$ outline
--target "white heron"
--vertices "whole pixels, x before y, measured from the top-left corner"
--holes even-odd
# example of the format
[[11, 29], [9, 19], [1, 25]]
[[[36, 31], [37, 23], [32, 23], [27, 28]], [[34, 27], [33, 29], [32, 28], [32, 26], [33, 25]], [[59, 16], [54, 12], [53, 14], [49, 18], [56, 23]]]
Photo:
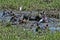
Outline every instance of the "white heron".
[[19, 7], [19, 10], [22, 11], [22, 7], [23, 6]]

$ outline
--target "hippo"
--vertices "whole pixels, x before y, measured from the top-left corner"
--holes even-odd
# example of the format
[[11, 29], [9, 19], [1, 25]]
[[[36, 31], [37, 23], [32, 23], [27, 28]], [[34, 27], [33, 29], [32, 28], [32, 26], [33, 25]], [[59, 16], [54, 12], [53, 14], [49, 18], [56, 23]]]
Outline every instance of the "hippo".
[[15, 15], [11, 17], [10, 22], [12, 22], [12, 24], [16, 24], [17, 20], [17, 19], [16, 15]]
[[18, 22], [20, 23], [18, 24], [22, 23], [26, 23], [28, 19], [28, 18], [29, 17], [24, 14], [23, 13], [21, 17], [20, 17]]
[[39, 17], [39, 16], [38, 14], [35, 18], [36, 21], [38, 21], [43, 18]]
[[2, 16], [2, 17], [7, 15], [7, 11], [5, 10], [4, 9]]

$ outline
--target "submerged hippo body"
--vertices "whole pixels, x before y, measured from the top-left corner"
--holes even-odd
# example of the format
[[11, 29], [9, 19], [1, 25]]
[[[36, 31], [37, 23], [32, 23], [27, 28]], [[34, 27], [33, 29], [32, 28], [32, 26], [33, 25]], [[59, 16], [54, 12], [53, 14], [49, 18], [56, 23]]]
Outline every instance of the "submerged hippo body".
[[2, 16], [3, 18], [3, 16], [6, 17], [11, 15], [13, 13], [8, 10], [4, 10]]
[[10, 20], [11, 23], [12, 21], [12, 24], [17, 24], [17, 20], [18, 20], [16, 16], [12, 16]]
[[8, 11], [4, 10], [2, 16], [2, 17], [5, 16], [3, 17], [7, 16], [7, 12]]

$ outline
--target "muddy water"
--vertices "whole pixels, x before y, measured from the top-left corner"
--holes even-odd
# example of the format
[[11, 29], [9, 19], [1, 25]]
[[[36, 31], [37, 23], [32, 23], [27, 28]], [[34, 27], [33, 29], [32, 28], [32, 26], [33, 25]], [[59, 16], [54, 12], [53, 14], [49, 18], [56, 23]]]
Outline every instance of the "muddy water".
[[[50, 21], [49, 23], [40, 23], [40, 25], [42, 27], [45, 26], [47, 24], [49, 25], [49, 28], [52, 32], [53, 30], [59, 30], [60, 31], [60, 27], [58, 25], [60, 22], [56, 22], [56, 20], [54, 18], [51, 18], [49, 19]], [[11, 17], [9, 16], [8, 17], [1, 17], [3, 13], [2, 13], [2, 11], [0, 11], [0, 22], [1, 20], [5, 20], [5, 22], [9, 21]], [[36, 24], [34, 26], [31, 26], [35, 21], [31, 21], [29, 23], [26, 24], [24, 26], [28, 28], [34, 27], [32, 29], [36, 28]], [[53, 19], [53, 21], [51, 19]], [[54, 23], [53, 21], [55, 21]], [[56, 28], [57, 27], [57, 28]]]

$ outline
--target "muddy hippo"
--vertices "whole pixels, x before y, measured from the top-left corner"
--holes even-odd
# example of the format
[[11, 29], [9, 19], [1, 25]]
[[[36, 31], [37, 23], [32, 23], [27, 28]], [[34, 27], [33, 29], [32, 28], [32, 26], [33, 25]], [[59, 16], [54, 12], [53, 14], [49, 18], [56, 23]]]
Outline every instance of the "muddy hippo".
[[12, 22], [12, 24], [16, 24], [17, 20], [17, 19], [16, 15], [15, 15], [11, 17], [10, 22]]
[[2, 16], [3, 18], [3, 16], [7, 16], [7, 12], [8, 14], [7, 10], [4, 10]]
[[22, 23], [26, 23], [28, 19], [28, 16], [27, 16], [23, 14], [22, 15], [19, 20], [18, 22], [20, 23], [18, 24]]

